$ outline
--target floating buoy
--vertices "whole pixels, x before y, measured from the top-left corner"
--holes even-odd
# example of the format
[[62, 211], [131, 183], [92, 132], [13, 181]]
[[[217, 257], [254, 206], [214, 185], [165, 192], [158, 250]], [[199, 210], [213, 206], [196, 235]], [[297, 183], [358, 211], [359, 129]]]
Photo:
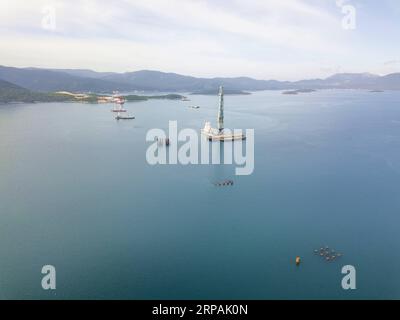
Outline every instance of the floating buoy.
[[325, 260], [329, 262], [333, 262], [342, 256], [344, 255], [341, 253], [339, 253], [334, 249], [327, 246], [324, 246], [319, 249], [315, 250], [314, 249], [315, 254], [321, 257]]
[[297, 256], [295, 261], [297, 266], [299, 266], [301, 262], [301, 258], [298, 256]]

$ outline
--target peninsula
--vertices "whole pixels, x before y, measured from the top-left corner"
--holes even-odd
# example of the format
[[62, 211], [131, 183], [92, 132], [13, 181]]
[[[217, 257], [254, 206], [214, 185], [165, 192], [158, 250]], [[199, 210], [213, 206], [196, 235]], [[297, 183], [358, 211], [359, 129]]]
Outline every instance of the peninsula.
[[[50, 93], [32, 91], [9, 82], [0, 79], [0, 103], [24, 103], [47, 102], [74, 102], [97, 103], [112, 103], [113, 99], [112, 95], [108, 95], [91, 93], [77, 93], [65, 91], [50, 92]], [[153, 99], [180, 100], [185, 100], [185, 96], [178, 94], [152, 95], [129, 95], [122, 95], [126, 101], [132, 102], [139, 101], [145, 101]]]

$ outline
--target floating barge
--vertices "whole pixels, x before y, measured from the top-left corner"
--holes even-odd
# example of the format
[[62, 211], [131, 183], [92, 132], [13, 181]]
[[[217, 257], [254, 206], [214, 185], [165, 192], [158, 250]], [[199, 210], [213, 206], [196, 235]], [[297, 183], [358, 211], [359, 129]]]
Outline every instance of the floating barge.
[[128, 120], [135, 119], [135, 117], [133, 116], [126, 116], [118, 115], [114, 118], [117, 120]]
[[212, 128], [210, 122], [206, 122], [205, 126], [201, 131], [202, 134], [210, 141], [228, 141], [241, 140], [245, 140], [246, 138], [245, 134], [240, 134], [224, 133], [224, 131], [221, 132], [216, 129]]

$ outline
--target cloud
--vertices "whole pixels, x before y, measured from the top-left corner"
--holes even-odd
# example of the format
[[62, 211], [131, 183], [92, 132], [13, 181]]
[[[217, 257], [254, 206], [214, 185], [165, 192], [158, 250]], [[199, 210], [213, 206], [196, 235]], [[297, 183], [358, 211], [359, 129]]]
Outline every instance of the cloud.
[[[238, 57], [228, 57], [216, 54], [204, 54], [198, 49], [207, 43], [198, 43], [190, 47], [186, 47], [181, 53], [173, 54], [164, 54], [177, 49], [173, 43], [161, 50], [159, 46], [152, 44], [133, 43], [132, 41], [118, 40], [96, 40], [55, 38], [44, 36], [18, 41], [12, 35], [0, 43], [1, 59], [3, 65], [15, 65], [23, 67], [34, 66], [50, 68], [89, 68], [100, 71], [112, 71], [123, 72], [128, 70], [153, 69], [169, 72], [176, 72], [184, 74], [208, 77], [219, 76], [230, 76], [251, 75], [258, 78], [264, 78], [268, 77], [275, 78], [291, 78], [294, 69], [301, 73], [312, 73], [309, 65], [285, 63], [276, 63], [265, 61], [251, 61], [247, 59]], [[6, 50], [5, 46], [11, 46], [15, 51]], [[41, 45], [32, 51], [39, 41]], [[197, 64], [192, 61], [202, 61]], [[30, 51], [29, 55], [23, 54]]]
[[[146, 37], [154, 41], [164, 42], [164, 36], [171, 37], [172, 33], [176, 39], [183, 39], [187, 42], [198, 37], [216, 39], [222, 42], [239, 40], [260, 41], [260, 45], [280, 46], [284, 48], [301, 50], [305, 51], [340, 52], [340, 46], [332, 41], [334, 31], [340, 31], [339, 24], [335, 17], [324, 11], [303, 3], [298, 0], [256, 0], [246, 1], [246, 5], [238, 1], [232, 3], [227, 2], [222, 5], [213, 1], [177, 0], [157, 0], [147, 1], [127, 0], [120, 2], [117, 7], [108, 1], [100, 0], [65, 1], [57, 0], [49, 1], [41, 0], [29, 2], [18, 0], [6, 0], [2, 5], [0, 16], [0, 26], [11, 29], [25, 29], [27, 33], [34, 33], [41, 32], [42, 9], [46, 6], [52, 6], [56, 9], [57, 17], [57, 28], [54, 32], [65, 36], [80, 37], [112, 37], [146, 41]], [[331, 38], [327, 39], [324, 32], [328, 27]]]
[[[175, 25], [178, 33], [186, 28], [206, 31], [210, 37], [225, 34], [228, 39], [237, 36], [260, 41], [262, 45], [274, 45], [306, 51], [339, 52], [341, 47], [332, 43], [333, 31], [340, 31], [340, 22], [328, 13], [314, 8], [296, 0], [279, 1], [275, 0], [262, 1], [258, 0], [246, 1], [245, 7], [237, 1], [232, 8], [229, 2], [224, 6], [217, 6], [213, 2], [195, 1], [164, 0], [142, 1], [127, 0], [136, 9], [149, 11], [155, 19], [166, 20]], [[327, 39], [323, 31], [324, 24], [330, 29], [331, 38]]]
[[384, 65], [387, 66], [397, 65], [400, 64], [400, 60], [392, 60], [384, 62]]
[[[326, 1], [278, 0], [224, 0], [218, 1], [184, 0], [122, 0], [117, 3], [104, 0], [38, 0], [34, 1], [4, 0], [0, 4], [0, 57], [2, 64], [34, 66], [89, 68], [105, 71], [128, 71], [145, 68], [166, 70], [196, 75], [246, 75], [264, 78], [277, 77], [299, 78], [320, 75], [322, 66], [343, 64], [337, 57], [351, 57], [352, 39], [340, 26], [341, 14], [333, 0], [331, 6], [326, 6]], [[56, 9], [56, 30], [43, 30], [41, 23], [43, 17], [42, 8], [50, 5]]]

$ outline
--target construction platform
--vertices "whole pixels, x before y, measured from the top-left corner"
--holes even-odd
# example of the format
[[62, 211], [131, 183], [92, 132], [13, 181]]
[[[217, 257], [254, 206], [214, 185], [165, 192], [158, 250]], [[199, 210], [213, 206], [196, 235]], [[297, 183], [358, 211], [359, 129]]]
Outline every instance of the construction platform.
[[241, 140], [245, 140], [246, 138], [245, 134], [241, 134], [227, 133], [223, 131], [220, 131], [217, 129], [212, 128], [210, 123], [206, 122], [205, 126], [201, 131], [202, 135], [203, 135], [210, 141], [228, 141]]
[[217, 128], [212, 128], [210, 122], [206, 122], [204, 127], [201, 131], [202, 135], [204, 135], [210, 141], [223, 141], [221, 142], [227, 141], [242, 140], [246, 139], [245, 134], [239, 133], [241, 134], [236, 134], [224, 129], [224, 93], [223, 88], [224, 87], [220, 86], [219, 91], [219, 104], [217, 120]]

